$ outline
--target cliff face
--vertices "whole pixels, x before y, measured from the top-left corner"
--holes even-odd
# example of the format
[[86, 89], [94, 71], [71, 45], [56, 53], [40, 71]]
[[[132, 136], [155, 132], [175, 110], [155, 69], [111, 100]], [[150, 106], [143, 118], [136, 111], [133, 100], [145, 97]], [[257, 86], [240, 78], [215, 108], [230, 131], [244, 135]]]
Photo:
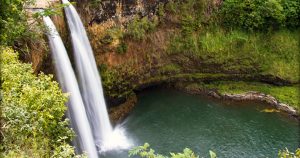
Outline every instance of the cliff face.
[[108, 20], [113, 19], [113, 20], [122, 21], [122, 19], [127, 18], [131, 16], [138, 15], [143, 17], [151, 14], [155, 14], [157, 10], [157, 8], [160, 3], [164, 3], [164, 4], [169, 0], [124, 0], [118, 1], [112, 0], [96, 1], [98, 0], [92, 1], [84, 1], [78, 0], [77, 3], [77, 7], [79, 11], [84, 18], [84, 20], [87, 24], [92, 25], [95, 23], [98, 24], [105, 22]]
[[[21, 41], [19, 45], [16, 46], [19, 52], [21, 52], [20, 57], [22, 61], [32, 64], [33, 69], [35, 73], [43, 72], [47, 74], [55, 74], [54, 67], [52, 63], [53, 62], [51, 56], [50, 50], [47, 41], [48, 41], [45, 35], [45, 30], [42, 19], [34, 17], [35, 13], [37, 13], [40, 9], [51, 8], [56, 9], [57, 14], [60, 10], [62, 14], [64, 12], [57, 6], [60, 5], [60, 0], [38, 0], [33, 3], [26, 4], [25, 9], [28, 22], [31, 28], [34, 35], [32, 38], [26, 41]], [[68, 29], [64, 20], [64, 17], [59, 14], [53, 15], [51, 17], [56, 26], [58, 31], [60, 35], [64, 41], [66, 47], [69, 49]], [[23, 51], [24, 47], [30, 50]], [[30, 53], [22, 53], [27, 51], [30, 51]], [[21, 50], [18, 49], [21, 48]]]
[[122, 1], [77, 1], [76, 6], [85, 24], [102, 78], [106, 94], [112, 100], [129, 96], [137, 89], [154, 84], [165, 82], [180, 80], [194, 80], [207, 82], [215, 80], [240, 80], [266, 82], [278, 85], [284, 85], [298, 82], [297, 79], [289, 79], [286, 77], [272, 73], [275, 62], [266, 67], [264, 64], [268, 59], [261, 60], [260, 54], [252, 53], [258, 50], [256, 44], [265, 43], [261, 40], [264, 35], [258, 36], [254, 34], [247, 35], [236, 32], [223, 29], [217, 24], [219, 19], [216, 15], [223, 1], [221, 0], [202, 0], [198, 1], [190, 0], [185, 1], [151, 0], [124, 0]]
[[[293, 61], [299, 57], [299, 49], [298, 44], [300, 40], [296, 35], [300, 31], [279, 31], [266, 34], [259, 32], [250, 33], [234, 30], [228, 30], [219, 23], [218, 11], [222, 4], [222, 0], [190, 0], [182, 1], [160, 0], [143, 0], [103, 1], [83, 1], [77, 0], [75, 5], [85, 25], [94, 53], [96, 61], [103, 84], [107, 102], [112, 107], [110, 112], [113, 120], [118, 120], [120, 113], [124, 116], [129, 112], [135, 101], [135, 92], [148, 87], [162, 84], [170, 86], [174, 85], [178, 82], [189, 83], [200, 83], [207, 84], [217, 81], [234, 81], [263, 82], [278, 85], [287, 85], [299, 83], [299, 71], [295, 70], [300, 63]], [[45, 40], [40, 40], [31, 45], [31, 54], [23, 56], [25, 61], [32, 62], [35, 70], [55, 74], [50, 53]], [[63, 16], [52, 17], [68, 51], [72, 62], [72, 50], [66, 23]], [[289, 40], [289, 44], [283, 44], [285, 40]], [[122, 106], [114, 107], [121, 104]]]
[[[106, 97], [110, 105], [117, 105], [124, 101], [136, 91], [149, 86], [163, 83], [188, 82], [201, 82], [208, 83], [214, 81], [251, 81], [264, 82], [279, 85], [286, 85], [298, 83], [297, 75], [289, 75], [299, 72], [293, 69], [300, 63], [285, 62], [285, 58], [290, 61], [289, 56], [283, 56], [284, 51], [297, 56], [299, 38], [293, 35], [298, 32], [274, 32], [270, 34], [258, 33], [250, 33], [223, 28], [219, 23], [218, 11], [222, 4], [222, 0], [188, 0], [184, 1], [148, 0], [99, 1], [81, 1], [77, 0], [75, 5], [85, 25], [102, 79]], [[72, 61], [72, 51], [67, 29], [63, 17], [56, 17], [54, 20], [67, 47]], [[47, 73], [53, 73], [51, 56], [49, 55], [41, 62], [41, 70]], [[281, 39], [288, 39], [290, 43], [283, 45]], [[284, 73], [291, 70], [290, 74]]]

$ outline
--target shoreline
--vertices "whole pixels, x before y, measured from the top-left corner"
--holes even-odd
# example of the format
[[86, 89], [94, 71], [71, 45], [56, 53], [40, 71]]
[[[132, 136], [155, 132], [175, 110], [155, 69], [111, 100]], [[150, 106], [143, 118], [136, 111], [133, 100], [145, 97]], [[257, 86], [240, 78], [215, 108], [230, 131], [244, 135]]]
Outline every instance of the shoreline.
[[200, 88], [201, 87], [195, 88], [187, 88], [186, 86], [182, 86], [178, 84], [176, 84], [174, 88], [189, 94], [199, 95], [206, 96], [222, 101], [222, 100], [227, 101], [243, 102], [244, 101], [257, 102], [261, 102], [267, 104], [265, 105], [269, 105], [275, 109], [287, 114], [295, 118], [299, 119], [299, 112], [293, 107], [285, 103], [280, 102], [280, 101], [273, 96], [271, 95], [260, 92], [254, 91], [250, 91], [238, 94], [234, 94], [226, 93], [223, 94], [218, 91], [218, 89], [214, 89]]
[[[219, 101], [232, 101], [240, 103], [245, 102], [258, 102], [263, 103], [270, 106], [275, 109], [281, 111], [279, 112], [284, 113], [291, 117], [295, 118], [299, 121], [299, 112], [293, 107], [285, 103], [281, 102], [273, 96], [271, 95], [256, 91], [249, 91], [242, 93], [237, 94], [227, 93], [220, 93], [217, 88], [212, 88], [194, 87], [192, 88], [187, 85], [184, 85], [179, 82], [174, 82], [176, 83], [172, 83], [153, 85], [141, 85], [142, 88], [137, 91], [142, 91], [148, 88], [157, 86], [160, 87], [165, 87], [174, 89], [190, 94], [203, 96], [218, 100]], [[110, 118], [112, 123], [115, 124], [125, 119], [130, 113], [134, 107], [137, 103], [137, 96], [135, 91], [134, 95], [129, 96], [124, 102], [119, 104], [120, 105], [114, 106], [109, 108], [109, 112]]]

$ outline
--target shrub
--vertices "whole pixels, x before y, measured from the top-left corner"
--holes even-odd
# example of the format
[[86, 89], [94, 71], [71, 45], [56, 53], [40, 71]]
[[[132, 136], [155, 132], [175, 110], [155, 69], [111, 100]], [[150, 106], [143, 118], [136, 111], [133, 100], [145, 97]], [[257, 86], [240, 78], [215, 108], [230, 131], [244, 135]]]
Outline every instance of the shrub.
[[140, 40], [144, 39], [145, 36], [147, 32], [155, 31], [154, 30], [155, 28], [158, 24], [158, 22], [156, 18], [153, 19], [153, 21], [151, 21], [147, 18], [149, 17], [145, 17], [141, 19], [140, 19], [137, 17], [135, 17], [127, 27], [127, 35], [135, 40]]
[[[129, 151], [129, 157], [136, 156], [136, 155], [142, 158], [169, 158], [169, 156], [165, 156], [160, 154], [156, 154], [154, 150], [150, 148], [149, 149], [150, 145], [147, 143], [146, 142], [143, 146], [139, 146], [134, 148]], [[170, 153], [171, 158], [199, 158], [191, 149], [187, 148], [185, 148], [182, 153]], [[210, 151], [209, 150], [210, 156], [210, 158], [216, 158], [216, 154], [214, 152]]]
[[122, 54], [126, 53], [127, 49], [127, 44], [125, 42], [121, 42], [118, 46], [117, 49], [117, 53]]
[[[194, 153], [191, 149], [187, 148], [184, 149], [182, 153], [170, 153], [170, 156], [167, 156], [155, 153], [155, 150], [151, 149], [149, 144], [147, 143], [146, 143], [142, 146], [135, 147], [129, 151], [129, 157], [137, 156], [141, 158], [199, 158], [199, 156]], [[283, 150], [280, 150], [278, 154], [278, 158], [299, 158], [300, 156], [300, 148], [296, 149], [295, 153], [291, 152], [287, 149]], [[210, 158], [215, 158], [218, 156], [214, 152], [210, 150], [209, 152]]]
[[9, 44], [13, 44], [14, 40], [18, 39], [20, 37], [25, 34], [26, 26], [26, 17], [23, 11], [23, 5], [29, 1], [27, 0], [23, 1], [17, 0], [13, 0], [9, 1], [1, 0], [0, 19], [0, 44], [5, 44], [3, 45]]
[[280, 158], [299, 158], [300, 156], [300, 148], [298, 148], [295, 152], [295, 153], [289, 151], [288, 149], [282, 150], [279, 151], [278, 156]]
[[166, 5], [165, 10], [170, 13], [174, 14], [177, 13], [178, 3], [174, 2], [174, 0], [170, 0]]
[[248, 30], [262, 30], [275, 29], [286, 26], [286, 25], [290, 27], [295, 27], [299, 26], [299, 20], [294, 20], [299, 18], [300, 11], [299, 10], [300, 5], [299, 1], [295, 0], [282, 0], [284, 1], [278, 0], [225, 0], [220, 12], [225, 26], [230, 27], [237, 27], [242, 28]]
[[1, 145], [2, 154], [0, 157], [49, 157], [52, 155], [66, 155], [60, 157], [67, 157], [74, 156], [74, 148], [67, 143], [71, 141], [73, 134], [72, 130], [68, 126], [68, 119], [63, 118], [67, 107], [64, 105], [67, 100], [67, 95], [63, 93], [59, 87], [58, 83], [54, 81], [51, 75], [47, 75], [41, 74], [37, 76], [34, 75], [30, 64], [26, 64], [18, 62], [18, 55], [10, 48], [0, 48], [1, 56], [1, 81], [2, 85], [1, 94], [2, 98], [1, 103], [2, 117], [2, 127], [1, 131], [3, 135], [3, 141]]
[[290, 28], [295, 28], [300, 26], [300, 20], [299, 22], [300, 16], [300, 1], [292, 0], [284, 0], [282, 4], [283, 8], [285, 12], [284, 13], [286, 18], [286, 22], [285, 25]]
[[107, 35], [109, 36], [114, 40], [118, 40], [123, 39], [124, 35], [124, 33], [121, 27], [114, 27], [107, 30]]
[[158, 6], [158, 13], [157, 13], [160, 18], [164, 17], [165, 16], [165, 12], [164, 5], [163, 3], [159, 3]]
[[103, 44], [111, 44], [113, 42], [113, 38], [109, 35], [105, 35], [101, 40], [100, 38], [100, 42]]
[[[126, 97], [132, 94], [132, 90], [131, 86], [129, 82], [125, 77], [125, 76], [129, 76], [131, 75], [126, 73], [131, 73], [130, 70], [124, 72], [124, 71], [111, 68], [103, 64], [102, 64], [97, 67], [100, 69], [100, 70], [102, 81], [103, 86], [106, 97], [107, 96], [111, 98], [117, 98]], [[127, 67], [123, 65], [122, 66], [126, 71], [127, 69]]]

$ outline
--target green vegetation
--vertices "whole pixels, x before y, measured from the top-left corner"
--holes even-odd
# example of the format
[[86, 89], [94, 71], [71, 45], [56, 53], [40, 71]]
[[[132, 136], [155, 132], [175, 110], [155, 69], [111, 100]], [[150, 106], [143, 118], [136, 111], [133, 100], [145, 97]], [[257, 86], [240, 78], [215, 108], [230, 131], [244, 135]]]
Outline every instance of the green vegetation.
[[0, 47], [1, 57], [1, 108], [2, 112], [1, 119], [2, 124], [1, 133], [3, 137], [1, 144], [1, 157], [68, 157], [75, 156], [73, 147], [68, 144], [72, 138], [74, 134], [68, 126], [68, 120], [64, 118], [64, 116], [66, 109], [65, 103], [67, 100], [67, 95], [63, 94], [57, 83], [53, 80], [52, 76], [41, 74], [37, 76], [34, 75], [30, 64], [25, 64], [18, 61], [17, 53], [10, 48], [6, 47]]
[[126, 53], [127, 49], [127, 46], [125, 42], [121, 42], [117, 47], [117, 53], [122, 54]]
[[228, 27], [235, 27], [242, 28], [248, 30], [270, 30], [278, 29], [284, 27], [295, 28], [300, 26], [299, 20], [300, 16], [300, 2], [297, 0], [226, 0], [223, 5], [221, 9], [221, 17], [224, 24]]
[[206, 88], [210, 89], [217, 88], [220, 93], [225, 94], [225, 93], [230, 94], [239, 94], [251, 91], [254, 91], [259, 92], [273, 96], [281, 102], [283, 103], [287, 103], [289, 105], [294, 107], [299, 110], [300, 108], [300, 103], [298, 98], [300, 97], [299, 85], [289, 86], [275, 86], [267, 84], [259, 83], [255, 82], [229, 81], [221, 81], [219, 82], [212, 82], [208, 84], [194, 84], [191, 86], [198, 87]]
[[[130, 96], [133, 92], [133, 90], [130, 85], [130, 83], [127, 79], [126, 81], [126, 76], [130, 76], [135, 72], [127, 71], [123, 71], [127, 69], [127, 67], [126, 66], [122, 66], [123, 70], [110, 69], [104, 64], [102, 64], [98, 66], [99, 71], [100, 70], [102, 82], [103, 86], [105, 91], [104, 91], [107, 97], [115, 98], [126, 97]], [[130, 75], [128, 74], [131, 73]]]
[[[155, 150], [151, 149], [149, 144], [147, 143], [146, 142], [143, 146], [139, 146], [134, 148], [129, 151], [129, 157], [136, 156], [140, 157], [141, 158], [199, 158], [199, 156], [194, 153], [191, 149], [187, 148], [184, 149], [182, 153], [170, 153], [170, 156], [167, 156], [155, 153]], [[299, 158], [300, 156], [300, 148], [296, 149], [295, 153], [291, 152], [287, 149], [283, 150], [280, 150], [278, 154], [278, 158]], [[210, 158], [216, 158], [217, 156], [217, 154], [212, 151], [209, 151]]]
[[[300, 109], [299, 96], [299, 84], [300, 76], [299, 67], [300, 51], [299, 47], [300, 21], [300, 0], [226, 0], [221, 6], [207, 0], [172, 0], [165, 4], [158, 4], [157, 16], [139, 18], [135, 17], [127, 26], [125, 31], [120, 26], [108, 30], [107, 35], [97, 41], [97, 44], [106, 45], [117, 43], [114, 48], [117, 53], [122, 54], [130, 51], [126, 41], [141, 42], [147, 38], [147, 34], [156, 31], [161, 21], [163, 28], [172, 27], [174, 33], [171, 39], [166, 39], [169, 44], [166, 52], [161, 52], [164, 61], [163, 66], [153, 64], [145, 65], [138, 63], [147, 69], [143, 71], [122, 65], [120, 69], [109, 68], [104, 64], [100, 65], [102, 79], [106, 95], [115, 98], [131, 96], [136, 85], [151, 82], [183, 78], [190, 79], [202, 79], [207, 78], [216, 79], [236, 75], [244, 76], [255, 75], [270, 75], [296, 84], [292, 86], [275, 86], [261, 83], [247, 82], [212, 82], [208, 84], [197, 84], [192, 86], [211, 88], [216, 88], [222, 93], [242, 93], [250, 91], [256, 91], [272, 95], [280, 101]], [[76, 157], [73, 146], [68, 145], [74, 135], [73, 131], [68, 126], [68, 121], [65, 117], [67, 95], [62, 93], [58, 85], [50, 75], [34, 75], [30, 65], [21, 63], [18, 59], [17, 53], [7, 46], [23, 47], [22, 43], [42, 38], [28, 21], [24, 8], [25, 4], [32, 3], [32, 0], [1, 0], [0, 21], [1, 82], [1, 134], [0, 157]], [[148, 158], [163, 158], [167, 157], [178, 158], [198, 158], [190, 149], [184, 149], [182, 153], [171, 153], [169, 157], [157, 154], [146, 144], [130, 151], [130, 157], [135, 155]], [[59, 7], [46, 9], [43, 13], [36, 14], [35, 19], [45, 15], [59, 14], [59, 10], [65, 5], [57, 5]], [[293, 153], [286, 150], [280, 151], [279, 157], [286, 158], [300, 157], [300, 149]], [[92, 0], [92, 7], [97, 7], [99, 0]], [[152, 54], [147, 52], [147, 60], [152, 60]], [[214, 153], [210, 151], [210, 157], [217, 157]], [[29, 52], [27, 46], [23, 46]]]
[[157, 13], [159, 17], [164, 17], [165, 15], [165, 11], [163, 3], [159, 3], [158, 6], [158, 13]]
[[1, 3], [0, 18], [0, 45], [13, 45], [15, 40], [20, 40], [21, 37], [26, 37], [31, 32], [27, 32], [28, 27], [26, 19], [26, 15], [24, 11], [23, 12], [23, 7], [26, 3], [27, 4], [31, 2], [28, 0], [15, 0], [9, 1], [5, 0], [1, 0], [0, 3]]
[[198, 34], [196, 33], [192, 36], [186, 37], [189, 39], [185, 39], [180, 36], [175, 36], [170, 45], [169, 49], [169, 53], [174, 54], [183, 54], [197, 60], [202, 60], [202, 64], [216, 65], [220, 65], [219, 71], [235, 73], [248, 73], [257, 74], [257, 73], [276, 76], [285, 80], [295, 83], [299, 82], [299, 55], [299, 30], [293, 31], [283, 30], [268, 34], [262, 33], [249, 33], [242, 31], [235, 30], [231, 31], [226, 31], [219, 27], [217, 27]]
[[[154, 150], [150, 148], [149, 149], [150, 145], [147, 143], [146, 142], [143, 146], [139, 146], [134, 148], [129, 151], [129, 157], [135, 156], [136, 155], [142, 158], [199, 158], [191, 149], [187, 148], [184, 149], [182, 153], [170, 153], [170, 156], [165, 156], [160, 154], [156, 154]], [[215, 153], [213, 151], [209, 151], [210, 157], [211, 158], [215, 158], [217, 157]]]
[[300, 156], [300, 148], [298, 148], [294, 153], [289, 151], [288, 149], [282, 150], [279, 151], [278, 156], [280, 158], [299, 158]]
[[[300, 14], [299, 9], [300, 5], [300, 1], [290, 0], [279, 1], [275, 0], [266, 0], [262, 1], [258, 0], [251, 1], [245, 0], [233, 0], [225, 1], [219, 8], [206, 1], [200, 1], [188, 0], [186, 4], [179, 1], [170, 1], [166, 6], [167, 13], [174, 17], [180, 25], [178, 33], [174, 35], [169, 43], [168, 52], [170, 55], [185, 56], [191, 61], [201, 61], [200, 70], [202, 65], [213, 65], [208, 71], [216, 71], [223, 73], [237, 73], [262, 74], [275, 76], [293, 83], [298, 83], [300, 74], [298, 70], [299, 66], [299, 35], [300, 33], [298, 20], [290, 20], [293, 19], [299, 19]], [[255, 31], [263, 28], [270, 31]], [[220, 67], [218, 70], [214, 70], [214, 66]], [[212, 10], [205, 10], [208, 6]]]
[[128, 24], [127, 29], [126, 36], [127, 36], [133, 39], [138, 41], [144, 39], [147, 32], [155, 31], [154, 30], [155, 28], [158, 24], [158, 20], [155, 18], [154, 18], [151, 20], [150, 21], [148, 17], [145, 17], [141, 19], [137, 17], [133, 17], [135, 18]]
[[[41, 12], [37, 12], [33, 14], [33, 17], [37, 19], [40, 18], [42, 18], [44, 16], [62, 15], [62, 9], [67, 6], [71, 4], [56, 4], [51, 7], [43, 9], [43, 11]], [[73, 4], [74, 4], [74, 2], [70, 2]]]
[[122, 40], [124, 37], [124, 33], [120, 27], [114, 27], [108, 30], [107, 31], [107, 36], [108, 36], [113, 40]]
[[161, 68], [160, 69], [159, 71], [163, 74], [170, 73], [175, 74], [173, 73], [177, 74], [180, 73], [181, 69], [182, 68], [175, 64], [169, 64], [167, 65], [166, 65]]
[[[42, 73], [37, 76], [33, 72], [32, 65], [21, 63], [18, 59], [18, 53], [13, 50], [11, 46], [24, 52], [29, 53], [29, 49], [30, 42], [41, 40], [42, 36], [40, 31], [41, 27], [33, 21], [28, 22], [28, 17], [23, 7], [33, 2], [30, 0], [13, 0], [9, 1], [1, 0], [0, 21], [0, 42], [1, 64], [1, 91], [0, 122], [1, 126], [0, 153], [0, 157], [14, 158], [36, 157], [81, 157], [85, 155], [75, 155], [74, 147], [69, 144], [75, 133], [69, 127], [69, 121], [65, 118], [67, 95], [63, 93], [51, 75], [45, 75]], [[58, 11], [49, 8], [42, 15], [54, 15]], [[37, 14], [33, 16], [38, 19], [42, 14]]]

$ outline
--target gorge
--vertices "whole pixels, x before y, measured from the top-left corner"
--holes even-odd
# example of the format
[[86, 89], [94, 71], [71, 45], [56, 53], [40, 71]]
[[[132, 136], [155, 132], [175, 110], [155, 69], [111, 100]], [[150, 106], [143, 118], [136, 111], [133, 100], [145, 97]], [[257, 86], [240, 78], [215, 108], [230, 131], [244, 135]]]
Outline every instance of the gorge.
[[[299, 24], [296, 19], [299, 15], [300, 4], [297, 0], [285, 1], [262, 1], [256, 0], [249, 2], [242, 0], [224, 1], [220, 0], [154, 1], [71, 1], [64, 0], [51, 2], [49, 8], [43, 6], [45, 13], [32, 15], [29, 21], [23, 11], [24, 7], [30, 10], [23, 2], [10, 3], [17, 6], [17, 10], [9, 9], [12, 5], [4, 3], [8, 9], [0, 11], [1, 19], [0, 48], [3, 67], [1, 71], [1, 132], [1, 157], [65, 157], [86, 156], [90, 157], [123, 158], [129, 155], [160, 157], [156, 153], [165, 155], [184, 149], [183, 153], [189, 152], [185, 147], [192, 149], [196, 155], [214, 157], [214, 152], [221, 157], [275, 157], [282, 154], [299, 155], [299, 70]], [[152, 153], [152, 148], [146, 153], [147, 146], [130, 149], [147, 142], [158, 152]], [[55, 81], [59, 82], [63, 94]], [[43, 36], [47, 31], [48, 40]], [[46, 28], [40, 23], [44, 20]]]

